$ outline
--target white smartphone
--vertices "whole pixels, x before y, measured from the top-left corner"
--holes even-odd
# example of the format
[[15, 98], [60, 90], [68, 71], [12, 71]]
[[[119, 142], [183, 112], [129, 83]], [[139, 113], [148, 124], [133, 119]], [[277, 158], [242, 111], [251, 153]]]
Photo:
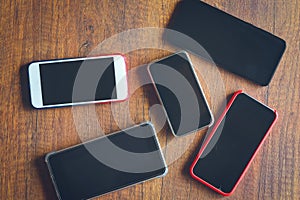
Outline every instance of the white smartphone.
[[95, 103], [101, 103], [119, 101], [127, 99], [128, 95], [127, 70], [126, 62], [124, 55], [111, 55], [92, 57], [68, 59], [46, 61], [34, 62], [30, 64], [28, 68], [31, 103], [34, 108], [43, 108], [67, 106]]

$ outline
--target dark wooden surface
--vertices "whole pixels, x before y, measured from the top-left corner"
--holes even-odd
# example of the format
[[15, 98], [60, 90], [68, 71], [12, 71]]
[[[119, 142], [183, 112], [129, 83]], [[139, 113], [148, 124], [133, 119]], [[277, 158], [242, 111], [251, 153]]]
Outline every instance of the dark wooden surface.
[[[83, 117], [81, 123], [74, 121], [72, 107], [39, 110], [33, 109], [28, 102], [25, 67], [31, 61], [86, 56], [102, 41], [116, 34], [130, 29], [148, 27], [165, 27], [172, 13], [177, 1], [163, 1], [159, 0], [147, 1], [130, 0], [124, 1], [45, 1], [31, 0], [7, 1], [1, 0], [0, 5], [0, 148], [0, 199], [55, 199], [56, 197], [44, 163], [44, 154], [77, 144], [81, 141], [97, 136], [99, 129], [92, 122], [99, 123], [106, 134], [131, 125], [150, 119], [148, 109], [158, 101], [152, 86], [141, 87], [132, 94], [129, 100], [130, 121], [122, 105], [113, 105], [120, 122], [118, 127], [115, 121], [109, 104], [95, 106], [99, 118], [89, 123], [84, 116], [88, 116], [91, 108], [86, 106], [76, 108]], [[206, 0], [206, 2], [283, 38], [287, 41], [287, 49], [272, 81], [268, 87], [260, 87], [225, 71], [219, 69], [225, 89], [224, 97], [239, 89], [243, 89], [251, 95], [279, 111], [279, 120], [235, 192], [229, 199], [300, 199], [300, 119], [299, 115], [300, 95], [300, 56], [300, 0], [246, 0], [242, 1]], [[158, 134], [165, 153], [168, 162], [177, 155], [173, 150], [188, 147], [179, 158], [169, 164], [169, 172], [166, 177], [154, 180], [103, 196], [99, 199], [217, 199], [224, 198], [192, 179], [188, 174], [188, 168], [198, 149], [205, 130], [196, 133], [174, 142], [169, 129], [166, 125]], [[169, 54], [167, 51], [154, 49], [141, 49], [126, 54], [129, 62], [129, 70], [138, 66]], [[215, 96], [210, 88], [217, 90], [220, 85], [205, 81], [200, 78], [211, 105]], [[132, 76], [129, 81], [131, 85], [138, 84], [137, 76]], [[217, 115], [219, 108], [214, 103], [212, 112]], [[81, 130], [86, 131], [88, 135], [79, 135], [76, 126]], [[157, 125], [160, 121], [154, 115], [151, 120]]]

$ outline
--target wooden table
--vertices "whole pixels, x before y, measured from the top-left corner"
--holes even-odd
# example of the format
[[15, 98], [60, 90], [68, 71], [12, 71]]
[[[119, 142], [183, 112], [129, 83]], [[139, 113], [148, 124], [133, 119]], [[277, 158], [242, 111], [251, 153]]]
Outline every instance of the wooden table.
[[[164, 28], [168, 22], [177, 1], [163, 1], [159, 0], [147, 1], [139, 0], [119, 1], [36, 1], [31, 0], [7, 1], [1, 0], [0, 5], [0, 116], [0, 199], [55, 199], [56, 196], [45, 166], [44, 157], [46, 153], [68, 147], [97, 136], [99, 128], [92, 123], [100, 124], [106, 134], [150, 119], [148, 111], [151, 106], [159, 102], [151, 84], [140, 87], [130, 95], [128, 111], [121, 105], [97, 105], [96, 110], [99, 117], [90, 123], [84, 117], [81, 123], [74, 121], [74, 112], [71, 107], [39, 110], [32, 108], [28, 100], [28, 89], [24, 67], [32, 61], [87, 56], [98, 44], [114, 35], [130, 29], [149, 27], [157, 27]], [[261, 87], [226, 71], [218, 69], [225, 89], [222, 97], [229, 95], [237, 89], [241, 89], [270, 106], [277, 109], [279, 113], [279, 120], [235, 192], [229, 199], [300, 199], [300, 125], [299, 121], [300, 89], [300, 0], [282, 0], [246, 0], [242, 1], [205, 0], [210, 4], [281, 37], [287, 41], [287, 49], [271, 83], [266, 87]], [[167, 124], [158, 133], [169, 167], [169, 172], [166, 177], [150, 181], [101, 197], [100, 199], [217, 199], [223, 198], [188, 176], [188, 168], [196, 153], [206, 130], [200, 131], [183, 139], [174, 139]], [[132, 70], [143, 64], [171, 53], [161, 49], [141, 49], [126, 53], [129, 63], [129, 69]], [[211, 105], [216, 95], [209, 87], [217, 89], [219, 85], [205, 81], [206, 77], [199, 78]], [[89, 117], [90, 106], [76, 107], [83, 116]], [[129, 78], [130, 85], [139, 84], [135, 75]], [[117, 112], [119, 125], [115, 122], [111, 107]], [[216, 105], [212, 105], [214, 115], [217, 116], [220, 108]], [[172, 150], [187, 147], [179, 156]], [[153, 115], [151, 119], [156, 125], [161, 121]], [[87, 133], [78, 135], [78, 129]], [[130, 118], [124, 113], [131, 114]]]

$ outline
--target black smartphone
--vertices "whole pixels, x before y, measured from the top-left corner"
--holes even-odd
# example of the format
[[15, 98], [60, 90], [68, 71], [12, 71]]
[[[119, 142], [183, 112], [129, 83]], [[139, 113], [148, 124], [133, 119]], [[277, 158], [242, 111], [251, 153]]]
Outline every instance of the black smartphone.
[[188, 54], [183, 50], [172, 55], [149, 64], [148, 69], [151, 78], [160, 100], [163, 105], [165, 113], [172, 132], [176, 136], [182, 136], [200, 129], [209, 126], [213, 123], [213, 116], [210, 109], [195, 72]]
[[[174, 11], [167, 28], [175, 30], [190, 37], [198, 43], [205, 49], [212, 59], [218, 66], [252, 81], [263, 86], [268, 85], [284, 52], [286, 44], [284, 40], [270, 33], [265, 31], [224, 12], [201, 1], [197, 0], [185, 0], [178, 3]], [[166, 32], [165, 39], [175, 45], [211, 60], [202, 50], [179, 35], [175, 35], [171, 32]]]
[[126, 187], [154, 178], [164, 176], [167, 172], [167, 167], [158, 142], [155, 131], [151, 123], [142, 123], [142, 124], [85, 143], [56, 152], [49, 153], [46, 157], [46, 162], [54, 185], [59, 199], [68, 200], [79, 200], [92, 198], [101, 195]]
[[267, 136], [277, 119], [277, 112], [249, 96], [241, 91], [237, 91], [232, 97], [225, 110], [213, 128], [200, 150], [190, 169], [190, 173], [192, 177], [219, 193], [226, 196], [232, 194], [248, 168], [255, 155]]

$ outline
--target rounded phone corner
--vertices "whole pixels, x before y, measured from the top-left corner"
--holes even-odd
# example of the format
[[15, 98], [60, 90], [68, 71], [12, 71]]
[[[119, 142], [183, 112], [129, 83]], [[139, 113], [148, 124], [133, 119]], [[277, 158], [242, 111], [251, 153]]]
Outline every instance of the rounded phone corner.
[[189, 173], [191, 177], [195, 179], [196, 176], [194, 172], [194, 165], [192, 165], [189, 169]]
[[175, 53], [173, 54], [186, 54], [184, 55], [189, 56], [188, 52], [185, 50], [180, 50]]
[[45, 156], [45, 162], [48, 163], [49, 163], [49, 158], [50, 160], [51, 156], [55, 154], [55, 152], [49, 152], [51, 153], [47, 153]]
[[238, 184], [238, 183], [228, 192], [222, 191], [222, 188], [221, 187], [217, 188], [211, 188], [213, 189], [217, 192], [223, 196], [226, 196], [227, 197], [232, 195], [236, 189], [236, 188]]
[[267, 80], [268, 81], [257, 83], [260, 85], [264, 87], [268, 86], [271, 81], [271, 78]]
[[162, 177], [166, 176], [168, 172], [169, 171], [167, 166], [165, 166], [165, 170], [163, 174], [160, 176]]
[[[118, 60], [119, 58], [124, 59], [125, 62], [125, 64], [128, 64], [126, 63], [126, 56], [123, 54], [122, 53], [116, 53], [116, 54], [113, 54], [113, 56], [115, 56]], [[120, 57], [118, 58], [118, 57]]]
[[211, 189], [216, 192], [222, 195], [223, 196], [229, 196], [234, 192], [235, 188], [234, 188], [229, 192], [225, 192], [221, 190], [221, 187], [217, 188], [209, 183], [205, 181], [196, 175], [193, 170], [194, 170], [194, 163], [190, 168], [189, 172], [192, 178], [198, 181]]
[[212, 112], [210, 116], [211, 116], [211, 117], [210, 121], [208, 125], [208, 127], [210, 127], [214, 124], [215, 120], [213, 114], [212, 116]]
[[129, 91], [127, 89], [127, 92], [124, 98], [120, 100], [123, 101], [127, 101], [129, 98]]
[[219, 191], [216, 191], [223, 196], [227, 197], [232, 195], [233, 191], [229, 192], [229, 193], [221, 191], [220, 189]]
[[279, 116], [278, 113], [279, 112], [275, 109], [273, 110], [275, 115], [275, 120], [277, 120]]
[[129, 98], [129, 92], [127, 91], [126, 93], [122, 94], [122, 95], [117, 97], [117, 99], [108, 101], [106, 102], [99, 102], [99, 104], [107, 103], [122, 102], [127, 101]]
[[38, 104], [34, 101], [31, 99], [31, 103], [32, 107], [36, 108], [34, 109], [39, 109], [43, 108], [43, 106], [39, 104]]
[[150, 66], [155, 62], [150, 62], [152, 63], [149, 63], [146, 67], [147, 70], [149, 75], [151, 76], [151, 80], [152, 78], [150, 68]]
[[238, 96], [236, 95], [238, 95], [242, 93], [243, 93], [245, 92], [241, 89], [236, 91], [235, 90], [234, 95]]
[[154, 131], [155, 129], [155, 128], [151, 121], [146, 121], [142, 123], [141, 122], [141, 126], [145, 126], [150, 125]]
[[32, 71], [34, 67], [38, 66], [37, 62], [32, 61], [34, 62], [29, 63], [27, 67], [28, 72], [30, 73], [30, 71]]

